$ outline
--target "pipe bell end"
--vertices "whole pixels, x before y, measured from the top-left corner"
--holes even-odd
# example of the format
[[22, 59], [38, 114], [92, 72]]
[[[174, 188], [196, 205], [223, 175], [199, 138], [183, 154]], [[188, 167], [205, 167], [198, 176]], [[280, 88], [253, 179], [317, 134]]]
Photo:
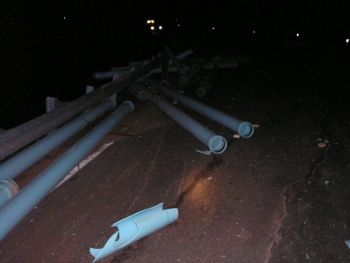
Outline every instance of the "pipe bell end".
[[220, 154], [224, 152], [227, 148], [227, 143], [226, 139], [222, 136], [218, 135], [214, 135], [210, 140], [208, 146], [211, 152], [212, 152], [215, 154]]
[[246, 138], [250, 138], [254, 133], [254, 128], [252, 124], [248, 122], [242, 122], [239, 126], [238, 132], [241, 137]]
[[129, 106], [130, 108], [130, 112], [132, 112], [133, 111], [135, 107], [134, 108], [134, 103], [133, 102], [129, 100], [125, 100], [125, 102], [124, 100], [122, 104], [125, 104]]

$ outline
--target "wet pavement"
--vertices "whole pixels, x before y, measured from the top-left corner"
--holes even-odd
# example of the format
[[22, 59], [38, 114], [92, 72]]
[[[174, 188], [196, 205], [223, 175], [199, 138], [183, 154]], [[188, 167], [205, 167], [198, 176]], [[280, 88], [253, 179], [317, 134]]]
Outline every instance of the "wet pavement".
[[[89, 247], [101, 247], [114, 231], [110, 226], [116, 221], [145, 208], [164, 202], [166, 207], [178, 207], [180, 215], [178, 221], [100, 262], [235, 262], [239, 263], [296, 262], [349, 262], [350, 250], [345, 247], [344, 239], [350, 239], [348, 206], [343, 198], [348, 198], [348, 172], [349, 124], [341, 124], [343, 111], [347, 108], [344, 96], [335, 96], [332, 101], [316, 92], [322, 81], [298, 71], [287, 66], [271, 67], [264, 69], [269, 75], [262, 75], [253, 70], [246, 72], [226, 71], [216, 78], [215, 92], [209, 93], [204, 102], [260, 126], [251, 139], [234, 139], [232, 132], [191, 112], [187, 112], [217, 132], [225, 135], [229, 141], [229, 148], [224, 154], [210, 157], [196, 152], [206, 147], [148, 102], [140, 105], [124, 122], [105, 138], [104, 142], [115, 141], [112, 145], [69, 181], [50, 195], [20, 223], [0, 245], [0, 262], [92, 262], [93, 258], [89, 253]], [[29, 178], [45, 167], [74, 142], [72, 140], [27, 172], [18, 182], [25, 185]], [[330, 111], [337, 105], [344, 105], [344, 109]], [[320, 146], [320, 140], [327, 140], [324, 148]], [[324, 91], [327, 96], [333, 92]]]

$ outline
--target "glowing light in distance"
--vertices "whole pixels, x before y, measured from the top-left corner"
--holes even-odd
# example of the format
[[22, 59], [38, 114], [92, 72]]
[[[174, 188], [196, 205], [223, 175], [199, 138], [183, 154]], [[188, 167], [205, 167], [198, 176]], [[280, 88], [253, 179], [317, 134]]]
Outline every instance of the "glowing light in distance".
[[215, 30], [215, 27], [213, 26], [210, 28], [213, 30]]
[[301, 35], [298, 33], [296, 33], [296, 37], [299, 37]]
[[251, 32], [254, 34], [257, 32], [254, 30]]
[[346, 44], [349, 44], [350, 43], [350, 39], [348, 38], [345, 39]]
[[163, 29], [162, 25], [159, 25], [158, 29], [161, 30]]
[[154, 24], [155, 22], [153, 19], [149, 19], [145, 22], [148, 24]]
[[149, 28], [153, 31], [156, 29], [154, 28], [156, 27], [152, 26]]

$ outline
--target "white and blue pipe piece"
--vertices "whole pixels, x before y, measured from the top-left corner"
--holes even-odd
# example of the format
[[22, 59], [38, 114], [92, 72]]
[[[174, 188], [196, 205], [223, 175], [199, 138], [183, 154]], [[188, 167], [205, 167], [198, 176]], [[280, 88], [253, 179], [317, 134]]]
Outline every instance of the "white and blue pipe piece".
[[131, 244], [176, 221], [179, 213], [177, 208], [165, 209], [163, 207], [163, 202], [153, 207], [145, 209], [136, 213], [113, 224], [112, 227], [115, 227], [117, 230], [108, 240], [102, 248], [90, 248], [90, 253], [94, 258], [94, 263], [120, 250]]

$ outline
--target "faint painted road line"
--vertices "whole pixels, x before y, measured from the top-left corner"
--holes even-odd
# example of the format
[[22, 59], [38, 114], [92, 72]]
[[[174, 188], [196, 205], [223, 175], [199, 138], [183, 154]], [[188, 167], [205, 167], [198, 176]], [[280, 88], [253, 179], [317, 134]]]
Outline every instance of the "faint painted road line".
[[100, 147], [96, 151], [89, 155], [82, 161], [69, 172], [64, 178], [54, 189], [55, 190], [71, 178], [84, 167], [98, 156], [109, 147], [114, 144], [114, 140], [110, 142], [104, 144]]

